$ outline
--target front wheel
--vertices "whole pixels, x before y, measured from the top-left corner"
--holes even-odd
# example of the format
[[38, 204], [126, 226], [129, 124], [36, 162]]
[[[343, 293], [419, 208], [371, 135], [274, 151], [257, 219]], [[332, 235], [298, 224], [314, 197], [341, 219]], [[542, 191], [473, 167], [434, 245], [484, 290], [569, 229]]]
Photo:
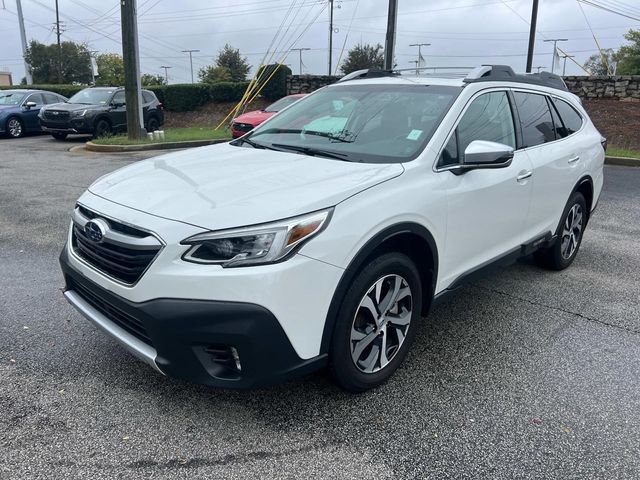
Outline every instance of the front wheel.
[[538, 251], [533, 255], [539, 266], [553, 270], [562, 270], [571, 265], [577, 255], [582, 239], [587, 217], [587, 210], [585, 198], [579, 191], [572, 194], [563, 212], [560, 223], [556, 232], [556, 241], [552, 246], [546, 249]]
[[159, 122], [155, 117], [151, 117], [148, 121], [147, 128], [147, 132], [153, 132], [159, 129]]
[[330, 350], [330, 368], [337, 383], [347, 391], [360, 392], [378, 386], [387, 380], [399, 367], [415, 337], [422, 304], [422, 290], [419, 272], [413, 262], [404, 254], [393, 252], [378, 257], [365, 267], [354, 279], [346, 294], [339, 312]]
[[11, 138], [17, 138], [21, 137], [24, 133], [24, 126], [22, 122], [19, 118], [15, 117], [11, 117], [7, 122], [6, 127], [6, 131]]
[[93, 138], [98, 138], [110, 136], [112, 132], [111, 126], [109, 122], [105, 119], [101, 119], [96, 123]]

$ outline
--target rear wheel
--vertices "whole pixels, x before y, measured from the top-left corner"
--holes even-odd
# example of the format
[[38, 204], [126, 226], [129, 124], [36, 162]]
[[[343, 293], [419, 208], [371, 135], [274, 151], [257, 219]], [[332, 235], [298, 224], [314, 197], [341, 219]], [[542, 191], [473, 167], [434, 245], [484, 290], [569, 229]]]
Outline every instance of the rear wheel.
[[68, 134], [66, 133], [65, 133], [56, 132], [51, 134], [54, 139], [59, 140], [64, 140], [66, 139]]
[[152, 132], [158, 130], [159, 126], [159, 121], [154, 117], [150, 117], [147, 123], [147, 132]]
[[24, 126], [22, 122], [18, 117], [12, 117], [7, 120], [6, 131], [9, 136], [13, 138], [17, 138], [21, 137], [24, 133]]
[[422, 303], [421, 286], [419, 273], [413, 262], [403, 254], [392, 252], [383, 255], [374, 260], [357, 275], [346, 294], [339, 312], [330, 350], [330, 368], [337, 383], [347, 391], [360, 392], [375, 387], [383, 383], [395, 372], [405, 356], [415, 336]]
[[108, 121], [104, 119], [99, 119], [96, 124], [93, 135], [94, 138], [99, 138], [109, 136], [111, 135], [112, 131], [111, 125]]
[[536, 262], [542, 267], [554, 270], [562, 270], [571, 265], [577, 255], [582, 239], [587, 217], [587, 210], [585, 198], [580, 192], [575, 192], [571, 197], [565, 208], [559, 225], [556, 232], [556, 241], [552, 246], [546, 249], [538, 251], [534, 255]]

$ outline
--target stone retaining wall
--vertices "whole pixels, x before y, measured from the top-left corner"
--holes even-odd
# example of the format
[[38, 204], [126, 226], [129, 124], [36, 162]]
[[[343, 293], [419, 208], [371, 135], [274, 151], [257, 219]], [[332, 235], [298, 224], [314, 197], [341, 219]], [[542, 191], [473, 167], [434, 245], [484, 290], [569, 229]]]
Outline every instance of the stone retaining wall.
[[[626, 76], [569, 76], [563, 77], [570, 91], [583, 98], [589, 99], [610, 98], [628, 101], [640, 101], [640, 75], [630, 75]], [[339, 76], [315, 75], [289, 75], [287, 79], [287, 94], [304, 93], [309, 93], [338, 80]]]

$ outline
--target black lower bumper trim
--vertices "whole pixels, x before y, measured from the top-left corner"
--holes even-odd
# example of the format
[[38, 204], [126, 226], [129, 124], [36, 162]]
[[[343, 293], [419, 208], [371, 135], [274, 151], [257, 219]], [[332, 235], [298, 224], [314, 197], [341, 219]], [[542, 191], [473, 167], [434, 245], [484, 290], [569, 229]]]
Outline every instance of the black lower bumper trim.
[[[132, 302], [109, 292], [87, 279], [69, 264], [66, 246], [60, 255], [60, 262], [65, 278], [67, 291], [78, 284], [115, 308], [135, 318], [144, 325], [153, 347], [158, 353], [156, 363], [165, 374], [196, 383], [229, 388], [255, 388], [277, 383], [312, 372], [323, 367], [327, 361], [326, 354], [306, 360], [301, 359], [296, 353], [281, 326], [271, 312], [259, 305], [244, 303], [166, 298], [161, 298], [139, 303]], [[235, 377], [226, 374], [216, 361], [216, 357], [207, 354], [213, 345], [217, 350], [221, 347], [233, 347], [236, 351], [242, 368]]]

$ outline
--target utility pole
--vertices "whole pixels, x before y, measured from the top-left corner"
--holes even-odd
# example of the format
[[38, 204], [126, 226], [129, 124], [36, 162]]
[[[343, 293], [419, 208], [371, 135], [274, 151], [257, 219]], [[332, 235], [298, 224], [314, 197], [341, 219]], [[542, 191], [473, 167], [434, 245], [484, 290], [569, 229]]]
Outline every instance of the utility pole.
[[125, 89], [127, 128], [128, 138], [132, 140], [140, 139], [145, 132], [143, 127], [144, 123], [142, 115], [141, 89], [140, 66], [138, 44], [137, 17], [137, 9], [136, 0], [120, 0], [121, 12], [122, 43], [125, 78]]
[[545, 66], [538, 66], [534, 68], [538, 69], [537, 70], [537, 73], [540, 73], [541, 69], [543, 69], [547, 67]]
[[26, 59], [27, 45], [23, 14], [21, 4], [21, 0], [16, 0], [17, 8], [17, 13], [19, 25], [22, 48], [23, 58], [24, 62], [25, 74], [27, 85], [33, 84], [31, 72], [31, 68]]
[[574, 56], [572, 55], [564, 54], [566, 55], [562, 55], [562, 57], [564, 60], [563, 65], [562, 76], [565, 76], [567, 58], [574, 58]]
[[526, 73], [531, 73], [533, 60], [534, 48], [536, 29], [538, 9], [538, 0], [533, 0], [532, 15], [531, 17], [528, 50], [526, 68]]
[[328, 67], [328, 75], [330, 76], [332, 73], [332, 56], [333, 34], [333, 16], [334, 0], [329, 0], [329, 34]]
[[418, 47], [418, 55], [416, 67], [416, 74], [418, 74], [418, 67], [420, 66], [420, 62], [423, 58], [421, 54], [421, 47], [424, 46], [429, 46], [432, 44], [428, 43], [417, 43], [415, 44], [410, 44], [411, 47], [416, 46]]
[[394, 60], [395, 34], [397, 19], [397, 0], [389, 0], [388, 9], [388, 16], [386, 36], [385, 40], [384, 63], [384, 70], [392, 71]]
[[556, 39], [547, 39], [542, 41], [547, 42], [553, 42], [553, 56], [552, 60], [551, 73], [554, 73], [555, 61], [557, 53], [557, 42], [565, 41], [569, 40], [565, 38], [558, 38]]
[[[192, 57], [192, 53], [196, 52], [200, 52], [200, 50], [196, 49], [192, 49], [190, 50], [184, 50], [181, 52], [185, 53], [189, 53], [190, 62], [191, 76], [191, 81], [192, 85], [194, 83], [193, 66]], [[166, 74], [166, 69], [165, 72]]]
[[168, 86], [168, 69], [173, 68], [170, 66], [163, 66], [165, 65], [159, 67], [162, 68], [165, 70], [165, 81]]
[[56, 22], [57, 48], [58, 46], [58, 83], [61, 84], [62, 82], [62, 58], [61, 41], [60, 26], [59, 13], [58, 0], [55, 0]]
[[290, 50], [293, 51], [298, 51], [299, 53], [299, 75], [302, 75], [302, 64], [303, 66], [302, 59], [302, 51], [309, 50], [311, 49], [309, 48], [294, 48]]
[[419, 73], [419, 60], [412, 60], [408, 63], [414, 64], [416, 68], [416, 75], [420, 74]]

